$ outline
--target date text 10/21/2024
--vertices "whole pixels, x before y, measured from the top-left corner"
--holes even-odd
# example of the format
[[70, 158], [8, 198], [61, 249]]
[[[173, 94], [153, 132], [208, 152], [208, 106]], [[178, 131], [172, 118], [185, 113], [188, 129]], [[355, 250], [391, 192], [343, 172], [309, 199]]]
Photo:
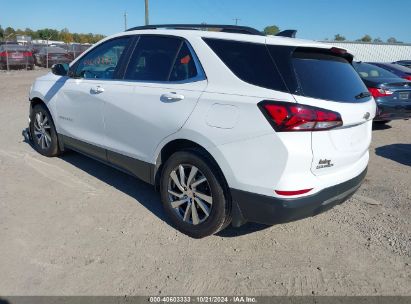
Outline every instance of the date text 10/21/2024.
[[223, 296], [198, 296], [194, 297], [184, 296], [157, 296], [153, 297], [150, 297], [149, 300], [150, 303], [257, 303], [257, 299], [255, 297], [241, 296], [233, 296], [229, 297]]

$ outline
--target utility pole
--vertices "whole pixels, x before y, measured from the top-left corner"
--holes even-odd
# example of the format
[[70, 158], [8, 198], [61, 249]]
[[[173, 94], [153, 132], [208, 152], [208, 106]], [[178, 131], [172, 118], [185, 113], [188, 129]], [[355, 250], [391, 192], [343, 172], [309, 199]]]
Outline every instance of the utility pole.
[[149, 0], [145, 0], [145, 25], [149, 25]]
[[238, 25], [238, 21], [242, 20], [239, 18], [234, 18], [233, 20], [235, 21], [235, 25]]
[[46, 53], [46, 67], [48, 70], [49, 66], [49, 55], [48, 51], [49, 45], [49, 40], [54, 36], [52, 35], [51, 35], [47, 37]]
[[128, 27], [127, 24], [127, 13], [125, 10], [124, 15], [124, 27], [126, 31]]
[[9, 54], [7, 45], [8, 41], [9, 38], [13, 35], [15, 34], [13, 33], [11, 33], [5, 37], [5, 46], [6, 58], [7, 72], [9, 72]]

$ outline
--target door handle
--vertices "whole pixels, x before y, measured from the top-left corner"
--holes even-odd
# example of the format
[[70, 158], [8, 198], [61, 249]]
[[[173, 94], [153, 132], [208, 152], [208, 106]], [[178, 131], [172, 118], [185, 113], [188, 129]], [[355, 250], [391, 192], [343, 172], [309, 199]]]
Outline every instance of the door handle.
[[164, 102], [174, 102], [183, 100], [185, 98], [184, 95], [178, 94], [174, 92], [169, 92], [171, 93], [166, 93], [161, 95], [160, 100]]
[[92, 87], [90, 90], [91, 93], [94, 94], [99, 94], [104, 92], [105, 91], [104, 88], [103, 88], [100, 86], [95, 86], [97, 87]]

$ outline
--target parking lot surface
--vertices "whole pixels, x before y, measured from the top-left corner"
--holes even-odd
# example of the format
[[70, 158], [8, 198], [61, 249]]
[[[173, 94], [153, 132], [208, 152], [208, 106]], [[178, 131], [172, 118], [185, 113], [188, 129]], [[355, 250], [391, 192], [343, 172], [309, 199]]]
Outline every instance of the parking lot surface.
[[291, 223], [269, 227], [250, 223], [238, 229], [229, 228], [214, 236], [199, 240], [192, 239], [180, 233], [170, 226], [162, 210], [158, 194], [148, 185], [102, 164], [74, 152], [69, 152], [58, 158], [46, 158], [35, 152], [22, 136], [22, 131], [27, 127], [28, 91], [35, 77], [45, 74], [47, 70], [0, 72], [0, 295], [7, 295], [281, 295], [411, 295], [411, 121], [396, 121], [374, 130], [368, 176], [358, 192], [347, 202], [315, 217]]

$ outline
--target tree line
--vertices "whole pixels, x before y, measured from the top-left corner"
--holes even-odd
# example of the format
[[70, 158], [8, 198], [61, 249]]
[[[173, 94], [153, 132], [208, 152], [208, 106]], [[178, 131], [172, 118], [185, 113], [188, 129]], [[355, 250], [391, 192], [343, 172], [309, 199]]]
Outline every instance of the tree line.
[[33, 40], [37, 39], [48, 40], [52, 40], [63, 41], [66, 43], [73, 43], [71, 42], [80, 43], [89, 43], [93, 44], [106, 37], [100, 34], [86, 33], [72, 33], [66, 28], [59, 31], [54, 29], [47, 28], [41, 29], [35, 31], [29, 28], [23, 29], [15, 29], [11, 27], [6, 27], [4, 30], [0, 24], [0, 41], [6, 40], [13, 40], [16, 35], [24, 35], [31, 36]]
[[[369, 35], [367, 34], [362, 37], [354, 41], [358, 42], [362, 42], [371, 43], [371, 42], [378, 43], [382, 43], [384, 42], [381, 38], [377, 37], [378, 38], [373, 38]], [[349, 41], [343, 35], [337, 34], [334, 37], [334, 41]], [[395, 37], [391, 37], [386, 40], [386, 43], [403, 43], [402, 41], [398, 41]]]
[[[54, 29], [47, 28], [41, 29], [35, 31], [29, 28], [23, 30], [19, 29], [15, 29], [11, 27], [7, 27], [3, 29], [0, 24], [0, 40], [8, 39], [11, 40], [17, 35], [24, 35], [31, 36], [33, 40], [35, 39], [64, 41], [66, 43], [70, 43], [74, 42], [79, 43], [89, 43], [93, 44], [106, 37], [104, 35], [89, 33], [88, 34], [82, 33], [72, 33], [66, 28], [59, 31]], [[380, 43], [385, 42], [379, 38], [373, 38], [367, 34], [356, 40], [356, 42], [369, 42]], [[275, 25], [271, 25], [264, 28], [263, 32], [267, 35], [274, 35], [280, 32], [280, 28]], [[333, 40], [342, 42], [345, 41], [350, 41], [340, 34], [336, 34]], [[387, 43], [403, 43], [395, 38], [391, 37], [386, 40]], [[329, 40], [327, 37], [325, 40]]]

